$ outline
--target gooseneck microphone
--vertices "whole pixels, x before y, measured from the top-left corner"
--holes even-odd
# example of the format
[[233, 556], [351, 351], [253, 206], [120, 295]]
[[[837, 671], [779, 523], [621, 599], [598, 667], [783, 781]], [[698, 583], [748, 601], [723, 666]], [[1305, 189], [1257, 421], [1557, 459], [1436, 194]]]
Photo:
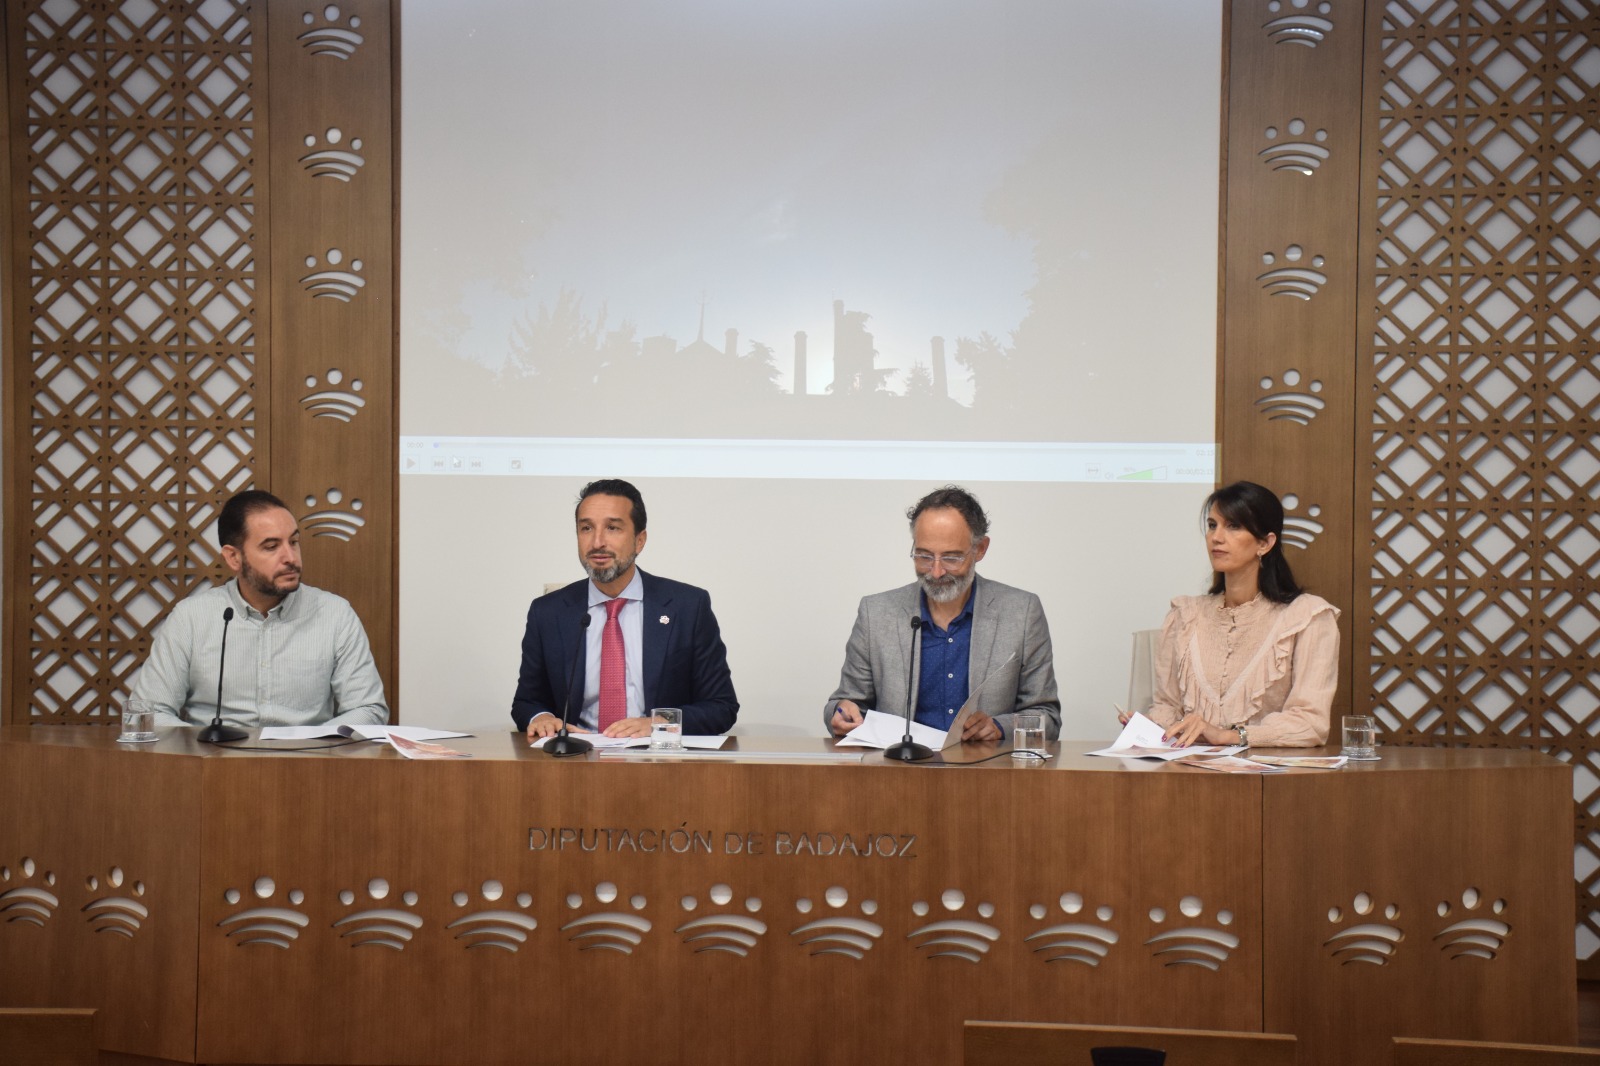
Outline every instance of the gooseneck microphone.
[[213, 722], [198, 734], [197, 741], [204, 743], [221, 743], [245, 739], [249, 735], [245, 729], [222, 725], [222, 698], [227, 629], [234, 616], [234, 611], [231, 606], [224, 609], [221, 648], [219, 657], [218, 684], [216, 704]]
[[912, 646], [909, 663], [905, 712], [905, 731], [902, 741], [885, 749], [884, 757], [895, 761], [912, 762], [930, 759], [934, 754], [931, 748], [913, 741], [911, 729], [913, 710], [917, 702], [919, 685], [920, 635], [923, 623], [919, 614], [910, 616], [910, 625], [912, 633]]
[[568, 725], [578, 665], [587, 648], [586, 632], [591, 622], [591, 615], [586, 607], [580, 619], [579, 638], [576, 645], [568, 679], [566, 698], [564, 702], [560, 729], [557, 734], [547, 739], [543, 747], [544, 752], [555, 757], [565, 757], [583, 754], [593, 750], [593, 743], [568, 734]]

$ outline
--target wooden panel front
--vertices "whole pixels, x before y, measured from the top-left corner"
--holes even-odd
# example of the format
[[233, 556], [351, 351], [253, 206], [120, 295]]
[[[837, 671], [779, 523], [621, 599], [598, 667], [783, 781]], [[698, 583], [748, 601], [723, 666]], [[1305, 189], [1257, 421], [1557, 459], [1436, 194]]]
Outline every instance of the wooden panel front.
[[1391, 1034], [1557, 1044], [1576, 1043], [1575, 964], [1567, 950], [1574, 932], [1570, 893], [1571, 779], [1567, 766], [1528, 755], [1520, 766], [1508, 761], [1513, 753], [1386, 748], [1383, 761], [1321, 777], [1289, 776], [1267, 782], [1263, 837], [1267, 956], [1266, 1027], [1299, 1035], [1304, 1063], [1385, 1062]]
[[964, 1066], [1059, 1066], [1064, 1063], [1089, 1063], [1092, 1049], [1107, 1047], [1137, 1047], [1163, 1051], [1177, 1064], [1184, 1066], [1297, 1066], [1295, 1037], [1278, 1034], [1239, 1033], [1149, 1028], [1123, 1028], [1025, 1023], [968, 1022], [964, 1027]]
[[[107, 731], [69, 730], [84, 737], [76, 746], [19, 745], [10, 739], [29, 730], [9, 727], [0, 746], [0, 1003], [11, 1007], [99, 1007], [101, 1047], [190, 1062], [195, 1048], [196, 930], [201, 760], [162, 756], [142, 747], [114, 751]], [[83, 783], [67, 795], [60, 786], [69, 780]]]
[[[1260, 1028], [1257, 782], [1193, 774], [958, 772], [886, 766], [558, 762], [544, 759], [405, 764], [392, 760], [215, 760], [205, 768], [217, 818], [208, 823], [202, 878], [200, 1052], [205, 1061], [500, 1063], [542, 1061], [882, 1061], [911, 1046], [932, 1061], [957, 1062], [965, 1017]], [[240, 944], [228, 920], [249, 905], [291, 907], [306, 923], [286, 948]], [[1241, 941], [1217, 966], [1175, 965], [1152, 936], [1189, 927], [1215, 927]], [[450, 923], [496, 909], [537, 922], [524, 940], [462, 937]], [[292, 1026], [241, 1026], [232, 1007], [276, 989], [272, 1015], [306, 1020]], [[744, 939], [695, 939], [689, 922], [721, 914], [754, 922]], [[1193, 820], [1237, 829], [1213, 845], [1194, 847]], [[1092, 966], [1044, 943], [1090, 945], [1106, 953]], [[249, 899], [250, 885], [267, 876], [276, 888], [269, 897]], [[562, 926], [591, 915], [617, 915], [580, 930]], [[1195, 916], [1179, 913], [1186, 895], [1199, 901]], [[387, 924], [410, 935], [358, 932]], [[1084, 929], [1027, 938], [1067, 923]]]
[[[751, 755], [552, 761], [507, 732], [454, 741], [472, 760], [408, 763], [382, 744], [263, 756], [200, 747], [182, 730], [147, 748], [118, 748], [105, 730], [8, 729], [0, 737], [0, 918], [20, 919], [41, 885], [53, 896], [42, 923], [0, 919], [0, 998], [9, 1005], [98, 1007], [110, 1050], [204, 1063], [455, 1063], [887, 1060], [912, 1047], [923, 1060], [958, 1062], [966, 1019], [1294, 1033], [1305, 1063], [1383, 1061], [1392, 1034], [1564, 1043], [1575, 1039], [1567, 766], [1528, 751], [1389, 749], [1376, 766], [1245, 779], [1189, 768], [1087, 758], [1072, 744], [1049, 766], [1019, 766], [1006, 758], [972, 767], [754, 761]], [[117, 868], [146, 913], [130, 937], [95, 931], [94, 905]], [[83, 781], [70, 806], [43, 799], [58, 780]], [[795, 739], [788, 746], [821, 756], [827, 742]]]
[[1600, 1050], [1593, 1049], [1497, 1043], [1396, 1038], [1393, 1042], [1393, 1066], [1591, 1066], [1600, 1061]]

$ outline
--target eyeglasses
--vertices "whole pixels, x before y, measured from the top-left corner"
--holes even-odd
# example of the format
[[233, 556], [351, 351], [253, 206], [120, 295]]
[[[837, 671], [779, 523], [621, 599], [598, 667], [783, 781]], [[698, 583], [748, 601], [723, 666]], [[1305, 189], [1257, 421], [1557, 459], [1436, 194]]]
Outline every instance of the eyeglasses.
[[916, 567], [920, 569], [931, 569], [936, 558], [943, 567], [948, 570], [959, 568], [972, 554], [970, 547], [967, 551], [960, 553], [942, 553], [937, 556], [933, 553], [921, 550], [911, 550], [910, 555]]

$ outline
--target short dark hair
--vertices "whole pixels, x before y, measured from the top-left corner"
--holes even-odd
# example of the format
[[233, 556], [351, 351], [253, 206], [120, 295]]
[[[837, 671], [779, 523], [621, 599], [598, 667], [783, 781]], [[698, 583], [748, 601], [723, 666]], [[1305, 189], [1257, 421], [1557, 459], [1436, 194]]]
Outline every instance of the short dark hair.
[[907, 517], [914, 533], [915, 523], [922, 513], [931, 509], [950, 508], [960, 513], [970, 530], [974, 543], [988, 534], [989, 519], [974, 496], [962, 487], [954, 485], [947, 485], [928, 493], [907, 510]]
[[[1283, 551], [1284, 511], [1280, 500], [1271, 490], [1250, 481], [1239, 481], [1218, 489], [1207, 498], [1202, 509], [1202, 530], [1214, 504], [1225, 520], [1235, 523], [1260, 540], [1271, 534], [1275, 537], [1273, 545], [1262, 557], [1259, 578], [1259, 590], [1270, 601], [1286, 604], [1298, 597], [1303, 590], [1297, 585]], [[1226, 586], [1224, 575], [1214, 571], [1210, 594], [1224, 593]]]
[[243, 550], [249, 517], [253, 514], [272, 509], [290, 510], [277, 496], [262, 490], [246, 490], [235, 495], [225, 503], [217, 520], [217, 534], [219, 546], [231, 546]]
[[593, 495], [610, 495], [629, 499], [631, 506], [631, 517], [635, 534], [645, 531], [647, 518], [645, 505], [638, 489], [627, 481], [613, 478], [591, 481], [580, 491], [574, 513], [575, 521], [577, 516], [577, 510], [582, 501]]

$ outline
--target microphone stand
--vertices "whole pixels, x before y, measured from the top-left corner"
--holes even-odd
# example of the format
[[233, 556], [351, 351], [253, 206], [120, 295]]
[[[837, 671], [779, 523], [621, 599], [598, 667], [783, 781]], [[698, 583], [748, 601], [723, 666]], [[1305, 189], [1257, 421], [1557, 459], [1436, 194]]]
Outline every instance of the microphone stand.
[[226, 607], [223, 616], [224, 622], [219, 660], [219, 675], [216, 706], [213, 721], [198, 734], [197, 740], [202, 743], [220, 743], [236, 741], [244, 739], [250, 734], [245, 729], [222, 725], [222, 697], [227, 629], [234, 616], [233, 607]]
[[557, 734], [547, 739], [543, 747], [545, 753], [554, 757], [568, 757], [583, 754], [593, 750], [593, 743], [568, 734], [568, 723], [576, 674], [580, 658], [586, 650], [586, 632], [590, 624], [591, 616], [586, 608], [581, 618], [579, 635], [568, 677], [568, 687], [564, 703], [560, 729]]
[[912, 635], [912, 648], [908, 673], [907, 696], [905, 711], [905, 731], [902, 741], [884, 750], [884, 757], [893, 761], [912, 762], [927, 760], [933, 757], [933, 751], [926, 746], [915, 742], [912, 737], [911, 729], [913, 709], [917, 701], [918, 685], [918, 666], [920, 655], [920, 631], [923, 623], [919, 615], [911, 615], [910, 620]]

